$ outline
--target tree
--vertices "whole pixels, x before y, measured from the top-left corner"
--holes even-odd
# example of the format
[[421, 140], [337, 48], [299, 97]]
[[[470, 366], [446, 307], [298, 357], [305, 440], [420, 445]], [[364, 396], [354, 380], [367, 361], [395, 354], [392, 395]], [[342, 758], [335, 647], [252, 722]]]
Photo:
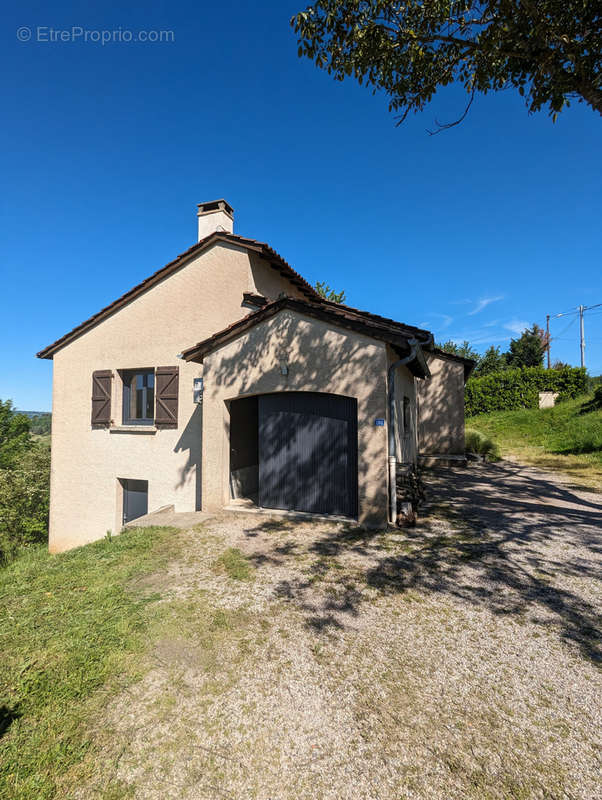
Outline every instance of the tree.
[[476, 367], [473, 373], [475, 377], [482, 377], [485, 375], [501, 371], [507, 368], [507, 355], [500, 352], [500, 348], [495, 346], [490, 346], [480, 358]]
[[31, 445], [30, 424], [28, 417], [15, 411], [10, 400], [0, 401], [0, 468], [9, 468], [18, 456]]
[[315, 4], [294, 16], [290, 21], [298, 37], [298, 54], [309, 58], [339, 81], [349, 76], [388, 95], [389, 110], [399, 112], [398, 125], [412, 112], [421, 111], [439, 89], [457, 80], [470, 95], [465, 110], [455, 121], [442, 125], [437, 123], [439, 129], [449, 127], [462, 121], [476, 95], [513, 87], [525, 98], [529, 113], [547, 107], [554, 118], [574, 98], [602, 114], [602, 17], [598, 3], [587, 0], [450, 0], [395, 0], [316, 0]]
[[344, 290], [336, 293], [327, 283], [318, 281], [315, 285], [315, 288], [319, 295], [329, 301], [340, 304], [345, 302], [346, 294]]
[[544, 331], [535, 324], [529, 329], [525, 330], [519, 338], [511, 340], [509, 350], [507, 357], [508, 365], [514, 368], [521, 367], [541, 366], [546, 348], [546, 335]]
[[436, 347], [441, 350], [450, 354], [459, 356], [465, 358], [474, 360], [478, 362], [480, 358], [478, 352], [471, 347], [468, 341], [464, 341], [460, 344], [450, 340], [442, 344], [437, 343]]
[[48, 412], [41, 412], [37, 413], [32, 413], [28, 414], [30, 421], [30, 432], [35, 435], [47, 435], [51, 433], [51, 414]]

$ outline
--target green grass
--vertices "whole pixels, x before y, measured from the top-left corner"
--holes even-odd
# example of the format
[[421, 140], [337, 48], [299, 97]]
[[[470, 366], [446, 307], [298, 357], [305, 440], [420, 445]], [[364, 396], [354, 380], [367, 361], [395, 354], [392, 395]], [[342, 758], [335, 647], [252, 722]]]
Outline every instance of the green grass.
[[58, 555], [49, 555], [44, 548], [30, 550], [0, 571], [0, 771], [0, 797], [7, 800], [44, 800], [55, 796], [60, 776], [84, 758], [90, 743], [85, 729], [93, 710], [94, 693], [100, 688], [117, 690], [138, 676], [135, 655], [145, 647], [145, 632], [161, 612], [155, 602], [157, 595], [134, 590], [132, 580], [161, 568], [178, 552], [177, 532], [164, 528], [131, 529], [119, 536]]
[[496, 443], [491, 439], [480, 432], [467, 427], [465, 435], [465, 443], [467, 452], [469, 452], [483, 456], [486, 459], [492, 461], [498, 461], [500, 457], [499, 453], [499, 449]]
[[593, 410], [583, 413], [583, 408], [592, 396], [584, 396], [560, 404], [550, 409], [527, 409], [478, 415], [467, 420], [468, 426], [490, 438], [499, 445], [502, 455], [529, 464], [566, 473], [578, 483], [591, 488], [602, 489], [602, 410]]
[[248, 581], [253, 579], [254, 575], [254, 571], [252, 566], [242, 552], [237, 548], [229, 548], [222, 553], [216, 561], [216, 567], [218, 571], [225, 571], [230, 578], [241, 581]]

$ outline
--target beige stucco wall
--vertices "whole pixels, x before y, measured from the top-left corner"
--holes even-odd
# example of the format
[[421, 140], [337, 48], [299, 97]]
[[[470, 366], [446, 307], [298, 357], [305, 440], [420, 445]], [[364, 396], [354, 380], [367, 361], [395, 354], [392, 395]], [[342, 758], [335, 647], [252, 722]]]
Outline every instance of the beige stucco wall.
[[[241, 306], [243, 292], [252, 291], [274, 298], [282, 291], [296, 297], [298, 293], [291, 284], [261, 259], [236, 246], [221, 243], [202, 254], [54, 355], [51, 491], [49, 546], [54, 553], [103, 537], [108, 529], [115, 532], [121, 529], [121, 497], [117, 478], [149, 480], [149, 511], [172, 503], [177, 511], [193, 511], [200, 505], [201, 442], [201, 409], [192, 402], [192, 379], [202, 374], [202, 366], [177, 360], [177, 354], [250, 312]], [[114, 423], [121, 424], [121, 382], [115, 371], [132, 368], [176, 365], [180, 367], [178, 429], [161, 429], [151, 433], [133, 433], [91, 428], [91, 377], [94, 370], [109, 369], [114, 371], [112, 402]]]
[[[414, 377], [406, 366], [402, 365], [395, 369], [395, 390], [396, 406], [395, 423], [396, 460], [401, 463], [415, 463], [417, 452], [417, 386], [421, 380]], [[403, 411], [403, 400], [405, 396], [410, 399], [409, 425], [404, 428]], [[388, 366], [401, 358], [392, 348], [387, 347]]]
[[418, 382], [418, 408], [419, 424], [418, 449], [421, 454], [464, 454], [464, 367], [461, 363], [429, 354], [427, 360], [431, 374], [431, 378]]
[[[229, 502], [229, 400], [249, 395], [286, 391], [311, 391], [332, 393], [356, 398], [358, 405], [358, 476], [359, 522], [376, 527], [387, 523], [387, 427], [375, 427], [375, 418], [386, 418], [386, 382], [387, 354], [385, 345], [364, 336], [339, 329], [286, 309], [207, 356], [204, 362], [203, 433], [203, 510], [217, 511]], [[288, 375], [281, 375], [280, 362], [288, 364]]]

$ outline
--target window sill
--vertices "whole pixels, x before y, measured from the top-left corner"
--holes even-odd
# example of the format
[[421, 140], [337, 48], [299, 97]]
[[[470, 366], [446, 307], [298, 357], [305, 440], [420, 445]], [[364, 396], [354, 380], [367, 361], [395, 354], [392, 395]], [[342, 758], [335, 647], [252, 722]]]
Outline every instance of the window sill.
[[157, 432], [157, 428], [153, 425], [114, 425], [109, 428], [110, 433], [124, 433], [147, 434], [154, 434]]

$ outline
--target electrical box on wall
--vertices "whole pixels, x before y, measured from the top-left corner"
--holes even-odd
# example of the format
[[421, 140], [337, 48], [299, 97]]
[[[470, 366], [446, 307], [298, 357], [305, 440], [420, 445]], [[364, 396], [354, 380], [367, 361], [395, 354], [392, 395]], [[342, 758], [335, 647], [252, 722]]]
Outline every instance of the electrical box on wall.
[[195, 378], [193, 381], [193, 402], [196, 404], [201, 404], [203, 395], [203, 378]]

